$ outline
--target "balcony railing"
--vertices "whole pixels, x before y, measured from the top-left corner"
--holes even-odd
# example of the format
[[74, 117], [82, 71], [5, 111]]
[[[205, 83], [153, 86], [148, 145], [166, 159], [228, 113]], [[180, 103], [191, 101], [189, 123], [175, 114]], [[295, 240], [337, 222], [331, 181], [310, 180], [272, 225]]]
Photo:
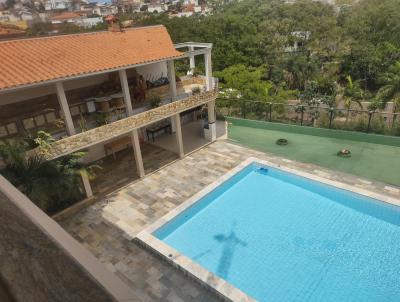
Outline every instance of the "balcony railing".
[[263, 102], [238, 99], [221, 99], [217, 103], [217, 110], [218, 114], [223, 116], [273, 122], [332, 129], [356, 131], [370, 133], [400, 136], [400, 113], [392, 112], [385, 112], [366, 110], [362, 110], [339, 108], [330, 108], [324, 105], [318, 106], [310, 106], [298, 104], [290, 104]]
[[129, 133], [134, 130], [172, 116], [176, 114], [207, 103], [216, 99], [217, 95], [217, 85], [214, 85], [214, 89], [210, 91], [202, 92], [188, 97], [184, 99], [178, 100], [161, 106], [108, 124], [59, 140], [51, 144], [44, 154], [47, 159], [52, 159], [66, 155], [76, 151], [84, 149], [94, 145]]

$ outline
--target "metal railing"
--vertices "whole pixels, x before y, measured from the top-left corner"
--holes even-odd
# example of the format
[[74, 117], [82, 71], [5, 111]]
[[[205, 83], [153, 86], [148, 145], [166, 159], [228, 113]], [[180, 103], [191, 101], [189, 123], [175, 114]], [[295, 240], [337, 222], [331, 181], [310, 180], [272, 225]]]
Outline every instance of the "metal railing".
[[335, 129], [400, 136], [400, 113], [374, 111], [370, 110], [361, 110], [341, 108], [331, 108], [325, 105], [315, 106], [311, 106], [300, 104], [291, 104], [255, 101], [236, 99], [223, 99], [219, 98], [217, 101], [217, 113], [221, 116], [234, 117], [247, 119], [282, 123], [323, 128]]

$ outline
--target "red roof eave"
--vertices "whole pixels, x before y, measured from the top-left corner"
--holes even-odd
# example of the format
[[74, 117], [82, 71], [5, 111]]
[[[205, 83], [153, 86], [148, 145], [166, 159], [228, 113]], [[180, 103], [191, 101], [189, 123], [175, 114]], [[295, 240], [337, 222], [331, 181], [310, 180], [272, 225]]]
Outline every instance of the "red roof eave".
[[182, 57], [184, 54], [175, 49], [167, 31], [164, 26], [156, 26], [133, 29], [115, 33], [107, 32], [38, 38], [0, 42], [0, 91], [48, 83], [56, 81], [109, 72], [141, 65], [149, 64]]

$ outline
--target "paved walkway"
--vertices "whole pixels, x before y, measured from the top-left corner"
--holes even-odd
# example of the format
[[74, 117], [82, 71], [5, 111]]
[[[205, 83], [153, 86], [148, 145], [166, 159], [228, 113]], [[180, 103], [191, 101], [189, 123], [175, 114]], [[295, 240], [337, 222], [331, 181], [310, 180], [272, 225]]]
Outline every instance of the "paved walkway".
[[295, 162], [246, 148], [224, 141], [217, 141], [168, 166], [146, 177], [108, 195], [93, 205], [83, 210], [72, 218], [62, 222], [63, 227], [69, 232], [122, 279], [133, 288], [144, 301], [217, 301], [216, 297], [172, 267], [134, 243], [132, 240], [137, 233], [197, 192], [204, 188], [241, 162], [251, 156], [256, 157], [339, 181], [400, 198], [400, 189], [361, 179], [356, 177], [324, 169], [314, 165]]
[[[111, 155], [95, 163], [101, 166], [102, 170], [96, 171], [96, 178], [90, 182], [95, 195], [104, 195], [120, 188], [138, 179], [137, 168], [135, 163], [133, 150], [129, 148], [124, 150], [123, 150], [116, 153], [116, 159]], [[141, 146], [144, 167], [146, 174], [148, 174], [156, 170], [177, 159], [178, 155], [172, 152], [144, 142]]]

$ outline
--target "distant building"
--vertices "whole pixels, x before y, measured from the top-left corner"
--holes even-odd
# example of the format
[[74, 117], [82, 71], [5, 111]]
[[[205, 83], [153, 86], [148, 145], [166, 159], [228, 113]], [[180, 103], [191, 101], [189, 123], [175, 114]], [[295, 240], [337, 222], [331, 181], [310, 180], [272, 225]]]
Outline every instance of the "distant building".
[[92, 9], [92, 13], [96, 15], [105, 17], [105, 16], [117, 14], [118, 12], [118, 8], [116, 5], [103, 3], [99, 3]]
[[46, 11], [57, 10], [65, 10], [72, 9], [72, 2], [69, 0], [47, 0], [45, 3], [45, 9]]
[[63, 12], [63, 13], [56, 15], [51, 18], [51, 23], [55, 25], [65, 23], [69, 23], [77, 25], [83, 27], [92, 27], [103, 22], [103, 18], [101, 17], [89, 17], [73, 12]]
[[150, 13], [162, 13], [167, 11], [168, 9], [168, 5], [164, 4], [152, 4], [147, 6], [147, 11]]
[[26, 32], [22, 29], [15, 25], [9, 24], [4, 24], [0, 23], [0, 40], [4, 39], [17, 38], [25, 36]]

